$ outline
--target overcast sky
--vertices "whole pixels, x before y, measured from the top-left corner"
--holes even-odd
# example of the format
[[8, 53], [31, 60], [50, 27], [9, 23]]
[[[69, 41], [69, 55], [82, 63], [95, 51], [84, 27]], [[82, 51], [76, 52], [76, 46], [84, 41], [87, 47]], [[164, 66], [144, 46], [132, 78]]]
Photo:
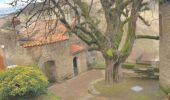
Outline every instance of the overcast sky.
[[[0, 10], [1, 8], [12, 7], [8, 4], [6, 3], [9, 3], [14, 0], [0, 0]], [[43, 0], [37, 0], [37, 2], [41, 2]], [[22, 4], [18, 6], [23, 6], [23, 4]], [[25, 0], [23, 0], [23, 1], [24, 1]]]
[[8, 3], [13, 0], [0, 0], [0, 9], [3, 8], [9, 7], [11, 6], [6, 3]]

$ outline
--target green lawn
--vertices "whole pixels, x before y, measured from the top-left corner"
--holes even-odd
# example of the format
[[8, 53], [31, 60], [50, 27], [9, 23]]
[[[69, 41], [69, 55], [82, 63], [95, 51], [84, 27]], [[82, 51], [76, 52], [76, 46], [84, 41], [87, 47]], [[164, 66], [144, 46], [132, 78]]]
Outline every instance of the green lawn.
[[[124, 79], [122, 82], [118, 83], [114, 83], [113, 85], [107, 85], [103, 82], [105, 81], [98, 82], [98, 83], [94, 85], [96, 90], [100, 92], [101, 93], [100, 96], [103, 96], [108, 98], [112, 98], [120, 100], [164, 100], [163, 98], [166, 96], [160, 89], [159, 87], [158, 80], [141, 79], [133, 78], [126, 78], [128, 79]], [[137, 85], [138, 86], [140, 86], [144, 89], [140, 92], [135, 92], [131, 90], [132, 87]]]
[[42, 95], [31, 100], [59, 100], [61, 99], [57, 96], [51, 93], [47, 93], [47, 94]]
[[40, 95], [41, 96], [36, 97], [32, 97], [28, 98], [29, 97], [23, 97], [25, 98], [21, 97], [20, 97], [15, 100], [60, 100], [60, 98], [52, 93], [48, 92], [48, 93]]

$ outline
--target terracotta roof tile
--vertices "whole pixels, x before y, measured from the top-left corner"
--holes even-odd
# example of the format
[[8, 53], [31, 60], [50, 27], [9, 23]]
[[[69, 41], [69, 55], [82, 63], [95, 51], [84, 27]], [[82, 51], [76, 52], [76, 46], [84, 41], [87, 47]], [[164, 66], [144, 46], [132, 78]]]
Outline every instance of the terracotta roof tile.
[[[22, 47], [26, 48], [31, 47], [33, 47], [45, 45], [53, 43], [60, 41], [63, 41], [69, 39], [69, 37], [64, 35], [64, 34], [67, 30], [65, 26], [62, 23], [58, 24], [55, 30], [55, 34], [49, 35], [45, 38], [43, 33], [46, 31], [47, 32], [51, 31], [49, 30], [45, 30], [45, 24], [47, 23], [42, 21], [37, 23], [37, 28], [36, 26], [35, 30], [32, 26], [28, 28], [24, 31], [21, 33], [24, 35], [33, 34], [32, 38], [31, 36], [32, 40], [33, 41], [27, 41], [22, 44]], [[70, 44], [71, 53], [74, 54], [79, 52], [85, 49], [84, 47], [77, 44], [72, 44], [71, 46]], [[49, 23], [51, 23], [50, 21]], [[34, 29], [34, 33], [33, 30]]]
[[63, 41], [69, 39], [69, 37], [68, 37], [63, 34], [55, 34], [50, 37], [47, 37], [47, 39], [42, 39], [41, 41], [39, 40], [25, 42], [25, 43], [21, 46], [25, 48], [30, 47], [40, 46], [53, 43], [60, 41]]
[[24, 31], [20, 32], [22, 36], [27, 36], [29, 35], [32, 40], [39, 40], [43, 39], [46, 35], [57, 34], [64, 34], [67, 30], [67, 29], [60, 21], [57, 25], [56, 27], [55, 22], [56, 21], [48, 21], [44, 20], [46, 21], [39, 21], [35, 23], [34, 23], [30, 26], [27, 28], [22, 30]]
[[[51, 31], [48, 27], [47, 29], [47, 24], [49, 24], [52, 26], [50, 27], [55, 27], [54, 23], [55, 25], [55, 21], [39, 21], [36, 23], [36, 27], [33, 26], [35, 25], [33, 25], [21, 32], [22, 35], [25, 36], [29, 35], [30, 36], [32, 41], [27, 41], [22, 44], [22, 45], [24, 48], [31, 47], [40, 46], [42, 45], [54, 43], [58, 41], [63, 41], [69, 39], [69, 37], [64, 35], [64, 34], [67, 30], [65, 26], [61, 23], [58, 23], [57, 27], [56, 25], [56, 28], [54, 28], [54, 32], [49, 32]], [[47, 32], [48, 33], [50, 33], [46, 35], [48, 36], [45, 36]]]
[[70, 44], [71, 53], [74, 54], [81, 51], [85, 49], [84, 47], [77, 44], [72, 44], [71, 46]]

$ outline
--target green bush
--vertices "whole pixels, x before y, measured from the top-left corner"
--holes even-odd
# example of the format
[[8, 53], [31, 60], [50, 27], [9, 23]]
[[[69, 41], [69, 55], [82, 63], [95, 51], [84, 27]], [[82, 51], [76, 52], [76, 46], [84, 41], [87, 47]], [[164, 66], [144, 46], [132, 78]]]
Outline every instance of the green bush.
[[46, 92], [48, 83], [47, 79], [38, 68], [32, 67], [26, 67], [18, 66], [14, 68], [7, 69], [4, 71], [0, 72], [0, 100], [5, 99], [5, 100], [11, 98], [23, 97], [32, 96], [36, 96]]

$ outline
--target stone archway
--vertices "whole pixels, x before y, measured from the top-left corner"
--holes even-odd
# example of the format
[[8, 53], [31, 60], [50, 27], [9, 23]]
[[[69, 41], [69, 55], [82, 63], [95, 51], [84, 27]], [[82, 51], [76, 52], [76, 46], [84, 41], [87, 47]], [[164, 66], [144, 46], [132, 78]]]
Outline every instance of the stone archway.
[[52, 60], [44, 62], [44, 73], [48, 79], [49, 82], [56, 82], [56, 65], [54, 61]]
[[74, 76], [77, 76], [78, 74], [78, 66], [77, 57], [74, 57], [73, 60], [73, 64]]

